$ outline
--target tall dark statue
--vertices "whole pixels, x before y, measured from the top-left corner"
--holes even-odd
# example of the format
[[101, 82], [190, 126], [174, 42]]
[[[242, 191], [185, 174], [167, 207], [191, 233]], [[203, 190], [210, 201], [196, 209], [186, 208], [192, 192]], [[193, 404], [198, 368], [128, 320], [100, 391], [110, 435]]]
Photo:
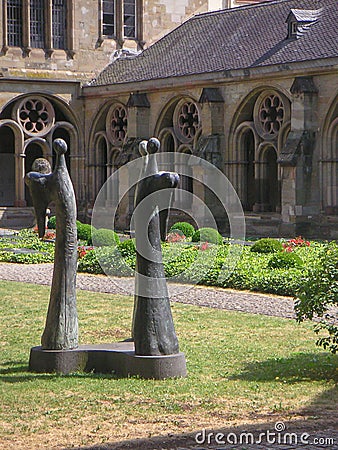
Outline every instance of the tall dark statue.
[[179, 352], [178, 340], [175, 332], [162, 260], [161, 239], [165, 239], [168, 212], [172, 195], [172, 189], [177, 187], [179, 180], [178, 174], [170, 172], [159, 172], [155, 155], [160, 147], [160, 142], [153, 137], [148, 142], [144, 141], [140, 143], [140, 153], [143, 157], [143, 167], [136, 187], [134, 216], [136, 245], [136, 259], [135, 298], [133, 324], [133, 336], [136, 355], [150, 356], [161, 355], [172, 355]]
[[73, 186], [68, 172], [64, 155], [67, 151], [67, 144], [61, 139], [55, 139], [53, 145], [56, 155], [55, 167], [52, 173], [45, 174], [40, 172], [28, 172], [25, 180], [30, 190], [31, 195], [38, 225], [39, 237], [43, 237], [45, 232], [45, 220], [46, 210], [50, 202], [55, 202], [56, 208], [56, 234], [54, 267], [50, 299], [45, 328], [41, 341], [43, 350], [65, 350], [78, 348], [78, 323], [76, 303], [77, 240], [76, 213], [76, 201]]

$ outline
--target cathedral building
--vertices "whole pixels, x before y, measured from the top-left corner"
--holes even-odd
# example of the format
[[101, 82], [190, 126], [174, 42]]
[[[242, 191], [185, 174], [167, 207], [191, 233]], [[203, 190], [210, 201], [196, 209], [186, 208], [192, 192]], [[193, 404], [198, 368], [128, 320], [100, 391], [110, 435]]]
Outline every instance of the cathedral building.
[[[228, 178], [238, 193], [245, 213], [248, 235], [291, 236], [299, 233], [307, 237], [338, 238], [337, 180], [338, 176], [338, 5], [336, 0], [299, 0], [208, 2], [197, 1], [169, 2], [107, 2], [49, 0], [47, 11], [38, 9], [39, 1], [5, 0], [3, 10], [0, 92], [0, 207], [19, 215], [31, 203], [22, 179], [36, 157], [44, 156], [52, 161], [51, 141], [56, 137], [63, 137], [69, 145], [68, 163], [76, 192], [80, 217], [89, 221], [95, 199], [102, 185], [113, 172], [138, 156], [138, 142], [153, 136], [159, 137], [163, 151], [178, 155], [182, 153], [203, 157], [219, 168]], [[180, 186], [207, 199], [199, 182], [198, 166], [191, 166], [191, 177], [185, 177]], [[127, 227], [133, 205], [131, 194], [121, 206], [119, 227]], [[223, 232], [227, 232], [226, 221], [215, 209], [216, 220]], [[193, 204], [187, 205], [187, 214], [193, 217], [199, 214]], [[121, 180], [121, 190], [126, 180]]]

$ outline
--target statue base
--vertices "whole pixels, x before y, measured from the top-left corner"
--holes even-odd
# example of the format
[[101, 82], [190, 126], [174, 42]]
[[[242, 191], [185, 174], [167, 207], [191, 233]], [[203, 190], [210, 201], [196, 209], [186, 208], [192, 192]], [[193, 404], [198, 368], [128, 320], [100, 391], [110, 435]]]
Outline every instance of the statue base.
[[32, 347], [30, 352], [29, 369], [34, 372], [43, 373], [54, 373], [67, 374], [81, 371], [86, 372], [107, 373], [112, 373], [119, 377], [137, 376], [147, 379], [161, 379], [183, 377], [187, 375], [185, 354], [181, 353], [171, 355], [155, 356], [141, 356], [135, 355], [134, 348], [134, 343], [130, 341], [126, 341], [111, 344], [81, 345], [77, 349], [69, 350], [45, 350], [40, 347]]

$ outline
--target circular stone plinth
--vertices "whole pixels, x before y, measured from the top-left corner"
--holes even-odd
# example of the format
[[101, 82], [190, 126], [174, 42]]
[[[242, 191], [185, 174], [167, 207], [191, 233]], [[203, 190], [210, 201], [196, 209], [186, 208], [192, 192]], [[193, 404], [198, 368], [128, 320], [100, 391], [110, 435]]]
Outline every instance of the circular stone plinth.
[[187, 375], [185, 354], [181, 353], [171, 355], [149, 356], [141, 356], [135, 355], [133, 342], [127, 341], [109, 344], [84, 345], [72, 350], [45, 350], [40, 347], [35, 347], [31, 348], [29, 365], [29, 369], [34, 372], [43, 373], [55, 373], [67, 374], [81, 371], [88, 372], [93, 371], [97, 373], [113, 373], [120, 377], [137, 376], [148, 379], [161, 379], [183, 377]]

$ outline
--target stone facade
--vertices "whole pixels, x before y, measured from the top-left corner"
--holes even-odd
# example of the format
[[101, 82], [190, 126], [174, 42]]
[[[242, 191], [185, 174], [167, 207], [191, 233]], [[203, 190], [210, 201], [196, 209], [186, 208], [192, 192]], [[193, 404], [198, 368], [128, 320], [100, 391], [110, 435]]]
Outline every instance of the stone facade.
[[[11, 219], [5, 220], [8, 214], [22, 221], [23, 213], [18, 210], [8, 213], [7, 208], [30, 206], [31, 202], [24, 180], [25, 173], [30, 170], [34, 158], [43, 156], [52, 162], [53, 158], [51, 143], [54, 138], [61, 137], [65, 139], [70, 149], [68, 162], [81, 212], [87, 203], [86, 185], [87, 169], [85, 150], [88, 146], [85, 141], [86, 118], [81, 93], [81, 85], [91, 80], [115, 57], [128, 56], [130, 52], [137, 52], [150, 45], [194, 13], [208, 10], [208, 2], [203, 0], [179, 0], [174, 2], [166, 0], [135, 0], [135, 36], [130, 38], [123, 37], [124, 14], [122, 0], [111, 0], [115, 8], [115, 36], [105, 36], [103, 2], [96, 0], [69, 0], [57, 3], [64, 5], [64, 10], [54, 11], [52, 0], [41, 1], [41, 15], [36, 7], [39, 3], [28, 0], [21, 4], [5, 0], [0, 3], [0, 40], [1, 44], [0, 97], [0, 223], [10, 224]], [[61, 43], [52, 37], [54, 21], [60, 20]], [[43, 45], [38, 42], [39, 38], [44, 41]], [[39, 17], [44, 24], [39, 23]]]
[[[162, 69], [162, 62], [157, 60], [156, 73], [139, 81], [137, 65], [142, 56], [133, 58], [127, 53], [119, 52], [119, 59], [108, 67], [100, 83], [101, 69], [107, 65], [113, 51], [128, 47], [133, 50], [145, 47], [195, 12], [223, 7], [225, 2], [185, 2], [144, 2], [142, 39], [120, 41], [103, 38], [98, 29], [98, 12], [91, 1], [78, 1], [73, 11], [74, 33], [72, 52], [62, 50], [46, 53], [35, 50], [23, 56], [20, 48], [4, 49], [1, 57], [3, 76], [0, 80], [0, 156], [1, 160], [0, 207], [31, 205], [23, 179], [35, 158], [43, 156], [52, 161], [51, 141], [58, 136], [64, 138], [70, 147], [68, 162], [77, 197], [80, 218], [89, 221], [96, 196], [109, 176], [127, 162], [137, 157], [137, 146], [141, 139], [157, 136], [164, 150], [174, 154], [187, 153], [203, 157], [221, 169], [236, 189], [246, 214], [248, 234], [291, 236], [295, 234], [318, 237], [337, 238], [338, 208], [337, 198], [338, 100], [337, 53], [323, 58], [305, 55], [303, 59], [266, 62], [267, 58], [284, 46], [288, 49], [297, 44], [294, 37], [285, 43], [288, 32], [289, 9], [274, 13], [282, 18], [273, 30], [275, 38], [280, 27], [281, 41], [258, 56], [238, 67], [234, 64], [219, 70], [185, 73], [173, 64]], [[184, 188], [213, 205], [199, 180], [199, 167], [191, 167], [191, 177], [183, 180]], [[184, 62], [184, 42], [174, 38], [168, 45], [165, 38], [153, 46], [148, 67], [153, 67], [152, 55], [175, 42], [176, 60]], [[133, 192], [124, 197], [119, 209], [118, 227], [127, 228], [133, 206]], [[238, 39], [234, 28], [234, 45], [231, 49], [235, 63], [238, 48], [242, 52], [240, 61], [244, 61], [250, 51]], [[242, 31], [255, 7], [235, 8]], [[111, 193], [110, 204], [114, 204], [128, 184], [127, 173], [119, 178], [119, 190]], [[214, 204], [213, 211], [221, 230], [227, 233], [227, 222]], [[188, 216], [203, 216], [203, 211], [197, 203], [186, 205]], [[187, 28], [186, 36], [192, 36], [194, 21], [188, 21], [181, 29]], [[121, 75], [119, 62], [125, 55], [125, 78]], [[297, 2], [271, 2], [273, 9], [288, 3], [298, 6]], [[201, 46], [210, 65], [210, 49]], [[85, 86], [85, 81], [94, 76], [98, 81]], [[333, 4], [332, 0], [322, 0], [323, 4]], [[188, 128], [181, 127], [181, 123], [190, 123]], [[170, 76], [165, 73], [167, 67], [172, 71]], [[305, 4], [318, 0], [301, 0]], [[233, 15], [228, 23], [236, 23]], [[226, 37], [228, 47], [232, 37]], [[259, 5], [260, 11], [268, 7]]]

